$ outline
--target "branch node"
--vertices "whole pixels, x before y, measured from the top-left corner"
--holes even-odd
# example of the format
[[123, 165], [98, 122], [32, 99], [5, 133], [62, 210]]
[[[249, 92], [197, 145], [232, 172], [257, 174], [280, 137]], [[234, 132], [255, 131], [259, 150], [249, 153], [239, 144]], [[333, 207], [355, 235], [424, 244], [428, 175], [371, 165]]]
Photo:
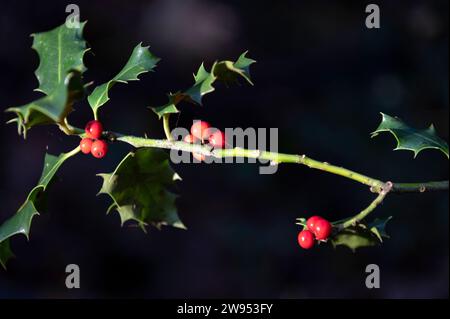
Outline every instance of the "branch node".
[[394, 184], [390, 181], [389, 181], [385, 183], [382, 188], [382, 192], [385, 194], [389, 193], [393, 188]]
[[304, 153], [303, 155], [299, 155], [298, 158], [298, 163], [302, 164], [304, 161], [306, 157], [306, 156]]

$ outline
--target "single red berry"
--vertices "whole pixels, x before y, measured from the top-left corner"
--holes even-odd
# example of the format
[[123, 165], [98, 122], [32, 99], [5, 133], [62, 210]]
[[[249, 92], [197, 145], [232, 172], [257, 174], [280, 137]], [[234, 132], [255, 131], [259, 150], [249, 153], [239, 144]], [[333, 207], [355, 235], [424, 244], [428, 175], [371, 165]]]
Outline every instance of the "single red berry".
[[317, 240], [326, 240], [329, 236], [331, 234], [332, 226], [330, 222], [324, 219], [320, 219], [316, 221], [315, 226], [314, 234], [315, 234]]
[[93, 140], [89, 138], [82, 138], [80, 142], [80, 146], [81, 152], [85, 154], [89, 154], [91, 152], [91, 148], [93, 143]]
[[[195, 143], [198, 139], [192, 135], [190, 134], [188, 135], [186, 135], [183, 140], [187, 143]], [[194, 158], [200, 162], [205, 160], [205, 155], [199, 153], [193, 152], [192, 154]]]
[[203, 141], [204, 140], [208, 138], [207, 134], [210, 127], [210, 125], [208, 122], [202, 121], [194, 121], [193, 125], [191, 127], [191, 133], [195, 138], [200, 139]]
[[216, 148], [223, 148], [225, 145], [225, 134], [221, 131], [216, 129], [214, 130], [209, 129], [207, 134], [208, 136], [208, 141], [210, 145]]
[[96, 139], [100, 138], [103, 132], [103, 126], [100, 122], [96, 120], [92, 120], [86, 124], [85, 130], [87, 137], [94, 139]]
[[196, 139], [193, 135], [189, 134], [185, 136], [183, 140], [185, 141], [183, 142], [190, 143], [191, 143], [191, 144], [196, 142], [197, 141], [197, 137]]
[[302, 230], [298, 235], [298, 242], [301, 247], [305, 249], [309, 249], [313, 247], [314, 245], [314, 236], [312, 232], [308, 230]]
[[103, 158], [106, 154], [108, 150], [108, 144], [103, 140], [97, 140], [93, 142], [91, 149], [91, 153], [94, 157], [99, 158]]
[[315, 225], [318, 220], [322, 219], [322, 217], [318, 216], [311, 216], [306, 222], [306, 227], [311, 231], [314, 233], [315, 231]]

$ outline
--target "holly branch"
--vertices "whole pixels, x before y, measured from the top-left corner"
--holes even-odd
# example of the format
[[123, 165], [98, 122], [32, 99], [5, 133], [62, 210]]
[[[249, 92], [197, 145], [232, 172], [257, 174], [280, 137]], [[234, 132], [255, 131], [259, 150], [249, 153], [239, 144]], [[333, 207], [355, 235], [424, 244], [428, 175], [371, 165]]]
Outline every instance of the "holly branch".
[[[223, 149], [216, 149], [203, 145], [194, 145], [180, 141], [176, 141], [145, 138], [127, 135], [116, 135], [118, 136], [115, 140], [127, 143], [137, 148], [142, 147], [161, 148], [165, 149], [199, 153], [207, 156], [211, 156], [217, 158], [238, 157], [259, 159], [269, 161], [274, 165], [285, 163], [291, 163], [304, 165], [310, 168], [319, 170], [344, 177], [368, 186], [373, 193], [381, 193], [384, 186], [385, 182], [362, 174], [340, 166], [333, 165], [327, 162], [319, 161], [303, 155], [281, 153], [258, 150], [253, 150], [241, 148]], [[393, 183], [391, 193], [423, 193], [427, 191], [441, 191], [449, 189], [449, 180], [444, 181], [436, 181], [413, 183]]]
[[[386, 183], [378, 179], [364, 175], [349, 169], [339, 166], [333, 165], [327, 162], [315, 160], [305, 155], [289, 154], [259, 150], [248, 149], [237, 147], [233, 148], [215, 149], [207, 145], [196, 144], [192, 144], [181, 141], [174, 141], [173, 138], [169, 139], [153, 139], [145, 137], [140, 137], [112, 132], [105, 132], [105, 136], [112, 142], [123, 142], [131, 145], [136, 148], [146, 147], [151, 148], [156, 148], [196, 153], [217, 158], [250, 158], [268, 161], [273, 165], [278, 165], [284, 163], [290, 163], [303, 165], [308, 167], [344, 177], [355, 181], [370, 187], [370, 191], [374, 193], [381, 193]], [[406, 183], [389, 182], [392, 183], [391, 193], [421, 193], [435, 191], [444, 191], [449, 189], [449, 180], [437, 181]], [[71, 132], [62, 131], [68, 135], [77, 135], [84, 136], [84, 130], [77, 128], [73, 128]], [[166, 123], [164, 125], [166, 130], [170, 131]]]
[[[135, 223], [145, 231], [150, 224], [158, 228], [165, 225], [186, 229], [185, 225], [180, 221], [175, 203], [178, 195], [173, 192], [173, 185], [182, 178], [171, 167], [167, 150], [188, 152], [202, 161], [209, 157], [218, 159], [243, 158], [264, 160], [276, 165], [292, 163], [343, 177], [362, 184], [378, 195], [368, 207], [348, 218], [331, 223], [323, 218], [298, 218], [298, 224], [304, 228], [299, 234], [299, 244], [305, 248], [311, 248], [314, 241], [331, 242], [334, 246], [344, 245], [352, 249], [377, 245], [388, 237], [384, 229], [391, 217], [366, 222], [368, 216], [392, 193], [422, 193], [434, 191], [448, 191], [449, 180], [410, 183], [383, 181], [340, 166], [317, 160], [301, 154], [289, 154], [236, 147], [226, 148], [225, 137], [221, 131], [203, 136], [202, 128], [209, 129], [204, 121], [193, 125], [189, 136], [182, 141], [175, 140], [171, 134], [170, 115], [179, 113], [185, 103], [202, 105], [204, 96], [215, 91], [217, 83], [221, 82], [229, 86], [240, 81], [253, 85], [250, 75], [250, 66], [256, 62], [248, 57], [245, 51], [235, 60], [215, 61], [210, 68], [202, 64], [194, 76], [194, 84], [187, 89], [168, 94], [168, 102], [163, 105], [150, 108], [161, 120], [166, 139], [156, 139], [122, 134], [112, 131], [103, 131], [100, 110], [110, 101], [109, 91], [118, 84], [138, 80], [141, 74], [153, 71], [160, 59], [151, 53], [148, 47], [139, 43], [132, 51], [128, 60], [122, 68], [111, 80], [96, 87], [89, 93], [88, 88], [91, 83], [85, 84], [82, 76], [86, 69], [83, 62], [83, 55], [88, 49], [82, 35], [85, 22], [78, 28], [68, 28], [64, 24], [52, 30], [33, 35], [33, 47], [39, 55], [40, 63], [35, 73], [39, 83], [37, 90], [44, 95], [24, 105], [11, 107], [5, 110], [16, 115], [7, 123], [16, 123], [18, 134], [26, 138], [28, 130], [43, 125], [57, 125], [64, 134], [80, 136], [80, 144], [74, 150], [58, 155], [46, 154], [41, 177], [37, 184], [28, 194], [25, 201], [18, 211], [0, 225], [0, 263], [4, 268], [7, 261], [13, 257], [9, 239], [20, 233], [28, 238], [32, 221], [43, 209], [48, 186], [65, 161], [81, 153], [90, 154], [99, 159], [107, 155], [110, 145], [120, 142], [129, 144], [135, 148], [124, 157], [113, 172], [97, 174], [103, 180], [99, 194], [109, 195], [111, 202], [107, 212], [118, 211], [122, 224]], [[382, 120], [378, 128], [372, 133], [372, 138], [383, 132], [390, 132], [397, 141], [396, 150], [413, 150], [415, 158], [421, 151], [428, 149], [439, 150], [449, 158], [448, 144], [438, 136], [433, 125], [425, 129], [413, 129], [398, 118], [382, 113]], [[71, 124], [69, 120], [74, 104], [86, 97], [94, 117], [83, 130]]]

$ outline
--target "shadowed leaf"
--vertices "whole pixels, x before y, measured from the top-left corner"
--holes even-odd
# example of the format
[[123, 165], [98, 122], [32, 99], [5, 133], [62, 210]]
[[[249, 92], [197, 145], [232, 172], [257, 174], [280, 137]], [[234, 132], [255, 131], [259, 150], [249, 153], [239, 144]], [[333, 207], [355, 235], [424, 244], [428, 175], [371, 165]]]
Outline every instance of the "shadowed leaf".
[[54, 91], [47, 95], [23, 106], [13, 107], [6, 109], [5, 112], [13, 112], [18, 116], [7, 123], [17, 123], [19, 135], [23, 134], [24, 138], [26, 138], [27, 131], [31, 128], [38, 125], [44, 125], [62, 123], [67, 116], [72, 111], [72, 107], [75, 101], [83, 97], [84, 93], [84, 88], [81, 77], [81, 73], [77, 71], [71, 71], [65, 78], [65, 80], [57, 85]]
[[0, 264], [5, 270], [6, 268], [6, 262], [12, 258], [14, 257], [14, 255], [11, 250], [10, 245], [9, 239], [6, 240], [0, 243]]
[[114, 172], [107, 174], [98, 174], [103, 180], [103, 184], [99, 194], [108, 194], [113, 201], [107, 212], [115, 210], [119, 213], [122, 225], [128, 221], [135, 221], [145, 232], [145, 226], [149, 224], [153, 225], [158, 228], [162, 225], [168, 225], [179, 228], [185, 228], [178, 216], [175, 204], [176, 195], [169, 189], [175, 186], [175, 180], [179, 179], [178, 175], [170, 167], [167, 153], [158, 149], [142, 148], [134, 152], [128, 154], [117, 167]]
[[341, 245], [345, 246], [349, 248], [354, 251], [358, 248], [374, 246], [378, 245], [382, 243], [384, 238], [389, 238], [385, 230], [386, 225], [392, 218], [392, 216], [384, 219], [376, 219], [371, 223], [367, 225], [363, 224], [359, 224], [342, 230], [337, 233], [330, 238], [331, 242], [334, 247]]

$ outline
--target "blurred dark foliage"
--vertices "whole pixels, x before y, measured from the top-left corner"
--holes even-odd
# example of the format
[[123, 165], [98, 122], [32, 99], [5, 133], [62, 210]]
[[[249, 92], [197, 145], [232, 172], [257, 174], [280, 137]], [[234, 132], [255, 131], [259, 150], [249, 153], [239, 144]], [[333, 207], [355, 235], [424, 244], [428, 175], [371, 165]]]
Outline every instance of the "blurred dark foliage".
[[[448, 82], [448, 1], [377, 1], [381, 8], [381, 30], [367, 30], [364, 25], [366, 3], [353, 1], [208, 1], [201, 0], [116, 1], [79, 1], [82, 20], [88, 20], [84, 35], [93, 51], [86, 55], [86, 80], [101, 83], [109, 79], [121, 68], [135, 45], [142, 40], [162, 60], [154, 73], [143, 75], [141, 81], [114, 87], [109, 104], [103, 107], [100, 114], [106, 128], [138, 135], [163, 136], [160, 122], [146, 107], [165, 103], [167, 92], [188, 87], [193, 81], [192, 74], [204, 60], [209, 66], [215, 59], [234, 58], [246, 49], [257, 62], [251, 71], [256, 86], [218, 87], [215, 93], [205, 97], [205, 107], [184, 106], [177, 125], [188, 127], [193, 118], [203, 118], [218, 127], [279, 127], [280, 151], [302, 153], [386, 180], [407, 181], [448, 179], [448, 160], [438, 151], [425, 151], [414, 160], [410, 152], [393, 152], [394, 139], [387, 135], [371, 140], [368, 134], [380, 123], [379, 111], [399, 116], [412, 125], [424, 127], [434, 122], [441, 136], [448, 140], [449, 91]], [[189, 231], [151, 229], [148, 235], [133, 227], [120, 227], [118, 215], [105, 216], [108, 198], [95, 196], [102, 182], [95, 173], [111, 171], [130, 148], [117, 144], [104, 161], [82, 156], [66, 161], [49, 195], [48, 211], [34, 220], [30, 243], [24, 238], [14, 238], [12, 245], [18, 258], [10, 262], [8, 272], [0, 271], [0, 297], [24, 298], [71, 297], [247, 297], [302, 298], [318, 297], [365, 298], [421, 298], [448, 297], [449, 283], [448, 227], [449, 193], [414, 195], [391, 195], [377, 212], [378, 216], [395, 216], [387, 228], [392, 237], [381, 247], [365, 249], [354, 253], [344, 248], [321, 247], [312, 251], [301, 251], [296, 242], [298, 227], [294, 225], [295, 217], [319, 214], [334, 220], [353, 214], [368, 204], [372, 197], [365, 187], [342, 178], [293, 165], [280, 166], [277, 175], [258, 175], [258, 165], [175, 165], [183, 180], [180, 185], [179, 212]], [[31, 49], [30, 33], [48, 30], [65, 21], [65, 1], [4, 1], [0, 11], [0, 59], [2, 67], [0, 82], [0, 102], [2, 110], [37, 98], [37, 79], [32, 75], [38, 64], [37, 56]], [[45, 149], [54, 154], [71, 149], [78, 143], [78, 139], [64, 136], [54, 127], [32, 128], [26, 141], [17, 135], [14, 126], [1, 124], [0, 178], [1, 222], [15, 212], [40, 176]], [[81, 290], [65, 289], [65, 266], [71, 262], [81, 266]], [[368, 290], [365, 286], [365, 265], [376, 262], [381, 268], [381, 289]], [[79, 127], [91, 118], [87, 103], [80, 103], [70, 118]], [[10, 116], [1, 112], [0, 122], [4, 124]]]

